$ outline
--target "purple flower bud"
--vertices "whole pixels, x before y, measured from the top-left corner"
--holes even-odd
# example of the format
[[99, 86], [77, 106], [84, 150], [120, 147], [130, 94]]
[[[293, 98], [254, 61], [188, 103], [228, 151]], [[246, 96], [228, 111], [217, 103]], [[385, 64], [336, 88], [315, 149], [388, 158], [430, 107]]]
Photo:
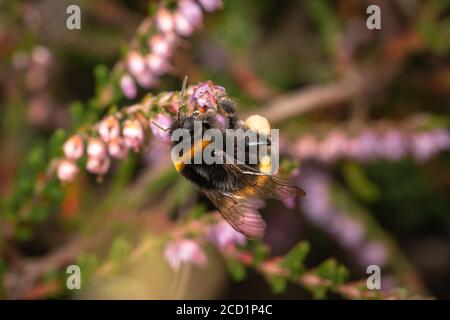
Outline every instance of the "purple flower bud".
[[302, 137], [297, 143], [295, 147], [295, 152], [298, 157], [302, 160], [313, 158], [318, 154], [319, 150], [319, 145], [317, 141], [313, 135], [307, 134]]
[[128, 150], [129, 150], [125, 143], [124, 139], [120, 137], [118, 137], [111, 139], [108, 143], [108, 152], [111, 157], [118, 159], [124, 159], [128, 154]]
[[132, 77], [127, 74], [123, 76], [122, 77], [120, 81], [120, 86], [123, 93], [128, 99], [133, 99], [135, 98], [137, 94], [137, 90], [136, 85]]
[[80, 135], [75, 135], [71, 137], [64, 143], [63, 148], [64, 153], [67, 159], [76, 160], [82, 157], [84, 152], [84, 144], [82, 139]]
[[139, 84], [142, 87], [146, 89], [151, 89], [149, 88], [155, 87], [158, 82], [157, 78], [149, 71], [151, 70], [146, 69], [145, 72], [139, 73], [141, 74], [136, 75], [136, 80]]
[[338, 130], [337, 130], [330, 133], [320, 145], [320, 157], [322, 161], [327, 162], [333, 162], [338, 160], [343, 157], [348, 153], [349, 149], [349, 145], [348, 140], [344, 133]]
[[142, 127], [139, 121], [137, 120], [130, 120], [130, 119], [125, 121], [123, 128], [123, 132], [122, 132], [125, 143], [128, 148], [132, 148], [137, 152], [141, 144], [143, 143], [144, 139], [144, 132]]
[[[168, 129], [169, 130], [172, 124], [172, 118], [167, 115], [162, 114], [158, 114], [150, 123], [150, 128], [155, 138], [161, 141], [166, 142], [170, 141], [170, 135]], [[167, 129], [167, 130], [163, 130], [163, 129]]]
[[52, 59], [52, 55], [50, 51], [46, 47], [40, 46], [36, 46], [33, 50], [31, 54], [31, 58], [33, 62], [40, 65], [45, 66], [49, 65]]
[[149, 54], [146, 58], [146, 63], [148, 68], [152, 73], [156, 75], [160, 75], [168, 71], [168, 64], [166, 59], [162, 56], [155, 54]]
[[79, 170], [75, 163], [73, 161], [64, 159], [59, 162], [59, 163], [57, 167], [57, 175], [60, 180], [65, 182], [73, 180], [77, 174]]
[[149, 40], [149, 44], [151, 49], [151, 52], [157, 55], [162, 57], [166, 57], [166, 58], [170, 56], [172, 52], [173, 44], [171, 40], [170, 40], [168, 36], [160, 35], [155, 35]]
[[162, 7], [157, 11], [156, 16], [156, 25], [159, 31], [163, 33], [167, 33], [172, 31], [174, 27], [174, 23], [172, 14], [166, 9]]
[[174, 271], [178, 271], [182, 263], [186, 263], [190, 262], [196, 265], [202, 266], [207, 263], [207, 258], [205, 254], [198, 244], [195, 241], [187, 239], [177, 240], [178, 241], [168, 243], [166, 247], [164, 252], [164, 256], [169, 265]]
[[107, 154], [106, 152], [106, 148], [102, 140], [98, 138], [90, 138], [88, 142], [87, 150], [87, 154], [89, 158], [93, 158], [100, 159], [105, 158]]
[[221, 221], [210, 229], [209, 235], [212, 242], [216, 244], [220, 249], [225, 250], [231, 246], [238, 245], [245, 245], [247, 241], [244, 235], [240, 233], [233, 229], [229, 223], [225, 221]]
[[223, 6], [222, 0], [199, 0], [200, 4], [201, 4], [205, 11], [212, 12], [222, 8]]
[[178, 9], [181, 14], [188, 20], [191, 25], [195, 27], [199, 27], [202, 23], [203, 19], [203, 14], [200, 7], [195, 1], [191, 0], [181, 0], [179, 3]]
[[88, 158], [86, 166], [87, 171], [93, 174], [101, 175], [105, 175], [107, 172], [109, 168], [110, 164], [110, 160], [107, 156], [102, 158]]
[[192, 89], [191, 99], [191, 103], [200, 107], [205, 107], [209, 108], [214, 106], [216, 103], [216, 95], [226, 92], [223, 87], [213, 85], [211, 82], [204, 82], [199, 84]]
[[145, 62], [144, 57], [140, 54], [137, 52], [133, 51], [128, 54], [127, 61], [127, 66], [128, 70], [132, 75], [136, 77], [145, 72], [146, 65]]
[[379, 149], [380, 143], [379, 139], [375, 133], [369, 130], [367, 130], [359, 136], [355, 138], [351, 141], [351, 153], [357, 160], [362, 161], [371, 161], [379, 155]]
[[383, 135], [381, 139], [379, 149], [380, 147], [380, 155], [384, 158], [395, 161], [402, 159], [406, 155], [407, 151], [407, 143], [404, 137], [399, 131], [395, 130], [390, 130]]
[[107, 118], [101, 121], [98, 127], [98, 132], [103, 141], [107, 142], [119, 136], [120, 134], [120, 125], [117, 119], [113, 116], [108, 116]]
[[191, 35], [194, 31], [194, 27], [191, 23], [185, 16], [178, 12], [176, 12], [174, 16], [175, 29], [177, 33], [181, 35], [186, 37]]

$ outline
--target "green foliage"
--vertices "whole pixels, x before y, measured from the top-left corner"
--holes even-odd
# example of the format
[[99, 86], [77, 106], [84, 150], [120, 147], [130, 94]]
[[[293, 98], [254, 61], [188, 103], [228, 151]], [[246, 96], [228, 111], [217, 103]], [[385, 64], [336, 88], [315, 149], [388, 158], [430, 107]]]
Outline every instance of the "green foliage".
[[354, 162], [347, 161], [342, 167], [343, 175], [350, 189], [358, 196], [363, 200], [372, 202], [376, 200], [379, 196], [379, 191], [375, 184], [367, 177], [364, 171], [361, 166]]
[[310, 250], [310, 246], [308, 242], [302, 241], [295, 246], [282, 260], [280, 263], [281, 267], [288, 269], [292, 278], [295, 278], [301, 275], [305, 271], [304, 262], [305, 259]]
[[122, 237], [118, 236], [120, 237], [115, 238], [112, 244], [111, 245], [107, 260], [111, 262], [113, 264], [114, 268], [116, 271], [120, 270], [128, 257], [131, 251], [132, 246], [130, 242], [126, 239]]
[[239, 282], [243, 281], [246, 278], [247, 274], [245, 267], [242, 263], [237, 260], [233, 258], [229, 258], [228, 260], [227, 258], [227, 267], [231, 276], [232, 277], [234, 281]]
[[287, 278], [282, 276], [274, 275], [268, 277], [268, 281], [274, 294], [278, 294], [282, 293], [286, 290], [287, 284]]

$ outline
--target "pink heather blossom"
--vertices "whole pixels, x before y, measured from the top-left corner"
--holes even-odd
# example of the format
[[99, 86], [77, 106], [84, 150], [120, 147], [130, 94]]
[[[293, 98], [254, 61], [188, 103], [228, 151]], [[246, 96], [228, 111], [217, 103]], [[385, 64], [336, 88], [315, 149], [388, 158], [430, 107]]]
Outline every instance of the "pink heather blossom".
[[344, 133], [338, 130], [337, 130], [330, 133], [320, 144], [320, 149], [319, 151], [321, 160], [328, 162], [333, 162], [343, 157], [348, 153], [349, 149], [348, 144], [348, 140]]
[[187, 239], [182, 239], [167, 244], [164, 252], [164, 256], [169, 265], [174, 271], [178, 271], [182, 263], [190, 262], [196, 265], [202, 266], [207, 263], [207, 258], [205, 254], [199, 245], [195, 241]]
[[358, 255], [358, 259], [362, 265], [366, 266], [375, 264], [376, 265], [382, 266], [386, 264], [388, 256], [387, 250], [383, 243], [375, 241], [370, 242], [366, 243], [359, 248], [357, 255]]
[[378, 151], [379, 143], [380, 143], [379, 138], [375, 133], [370, 130], [367, 130], [359, 136], [355, 138], [351, 141], [351, 153], [357, 160], [362, 161], [371, 161], [379, 155]]
[[82, 138], [79, 135], [75, 135], [71, 137], [64, 143], [63, 147], [63, 151], [67, 159], [76, 160], [82, 157], [84, 152], [84, 143]]
[[295, 147], [295, 151], [297, 156], [302, 160], [305, 159], [314, 158], [318, 153], [319, 149], [319, 145], [317, 141], [313, 135], [309, 134], [307, 134], [302, 137], [297, 143]]
[[52, 57], [52, 55], [50, 51], [45, 47], [41, 46], [37, 46], [32, 50], [31, 57], [32, 61], [37, 64], [44, 66], [46, 66], [50, 64]]
[[382, 136], [379, 146], [380, 150], [380, 156], [381, 156], [387, 159], [397, 161], [401, 159], [406, 155], [407, 151], [407, 145], [405, 137], [400, 131], [394, 130], [390, 130]]
[[156, 16], [156, 25], [159, 31], [163, 33], [167, 33], [172, 31], [174, 27], [174, 23], [172, 14], [166, 9], [162, 7], [157, 11]]
[[146, 68], [144, 73], [143, 71], [142, 73], [136, 75], [136, 80], [142, 88], [149, 89], [153, 87], [157, 84], [158, 81], [156, 77]]
[[136, 77], [140, 75], [145, 72], [146, 66], [144, 57], [139, 53], [135, 51], [133, 51], [128, 54], [127, 61], [127, 66], [128, 70], [132, 75]]
[[201, 4], [205, 11], [212, 12], [222, 8], [223, 6], [222, 0], [199, 0], [200, 4]]
[[93, 174], [102, 175], [106, 174], [109, 168], [110, 164], [110, 160], [107, 156], [102, 158], [88, 158], [86, 166], [87, 171]]
[[195, 1], [191, 0], [181, 0], [179, 3], [178, 7], [179, 13], [185, 17], [193, 27], [198, 27], [202, 24], [203, 18], [203, 14], [200, 7]]
[[213, 85], [211, 82], [204, 82], [199, 84], [192, 89], [191, 103], [200, 107], [205, 107], [209, 108], [213, 107], [216, 103], [216, 95], [226, 92], [223, 87]]
[[245, 245], [247, 241], [244, 235], [240, 233], [233, 229], [229, 223], [223, 220], [211, 228], [209, 234], [211, 241], [217, 245], [221, 249], [226, 249], [231, 246], [238, 245]]
[[128, 154], [128, 149], [123, 138], [119, 137], [118, 137], [111, 139], [108, 143], [108, 152], [111, 157], [118, 159], [124, 159]]
[[151, 52], [159, 56], [164, 57], [166, 58], [170, 56], [172, 52], [172, 40], [170, 40], [168, 35], [155, 35], [149, 40], [149, 44], [151, 49]]
[[186, 37], [191, 35], [194, 31], [194, 27], [188, 19], [183, 15], [179, 12], [176, 12], [174, 16], [175, 29], [177, 33], [181, 35]]
[[98, 127], [98, 132], [103, 141], [107, 142], [111, 140], [112, 139], [117, 138], [120, 134], [120, 125], [117, 119], [113, 116], [108, 116], [107, 118], [101, 121]]
[[125, 144], [128, 148], [132, 148], [137, 152], [141, 144], [143, 143], [144, 139], [144, 132], [142, 127], [139, 121], [137, 120], [130, 120], [130, 119], [125, 121], [122, 134], [125, 142]]
[[134, 81], [130, 75], [126, 74], [121, 78], [120, 82], [120, 86], [122, 91], [126, 98], [130, 99], [134, 99], [135, 98], [137, 94], [137, 90], [136, 85]]
[[87, 154], [89, 158], [93, 158], [100, 159], [105, 158], [107, 154], [105, 145], [103, 141], [99, 138], [89, 138], [87, 149]]
[[[170, 141], [170, 135], [169, 130], [172, 124], [172, 119], [168, 115], [162, 114], [158, 114], [150, 123], [150, 128], [155, 138], [161, 141], [167, 142]], [[167, 130], [163, 130], [163, 129], [167, 129]]]
[[75, 177], [77, 174], [79, 170], [77, 166], [73, 161], [65, 159], [64, 159], [59, 162], [59, 163], [57, 167], [57, 175], [60, 180], [65, 182], [68, 181], [72, 181]]
[[160, 75], [164, 73], [168, 70], [168, 65], [167, 61], [164, 57], [154, 54], [149, 54], [146, 58], [146, 63], [148, 68], [152, 73], [156, 75]]

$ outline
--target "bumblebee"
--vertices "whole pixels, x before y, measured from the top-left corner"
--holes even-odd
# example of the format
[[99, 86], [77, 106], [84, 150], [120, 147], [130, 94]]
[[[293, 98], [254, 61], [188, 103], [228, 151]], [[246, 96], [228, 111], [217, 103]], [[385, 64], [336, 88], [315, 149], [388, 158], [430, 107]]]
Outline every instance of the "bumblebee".
[[[270, 160], [257, 158], [259, 153], [253, 154], [256, 150], [251, 148], [246, 140], [244, 163], [239, 161], [208, 164], [196, 164], [192, 161], [184, 161], [187, 159], [192, 160], [196, 154], [201, 152], [212, 142], [208, 138], [202, 138], [199, 143], [192, 143], [189, 150], [180, 155], [180, 159], [174, 162], [175, 168], [183, 176], [191, 182], [205, 195], [234, 229], [251, 239], [261, 238], [264, 234], [266, 225], [258, 210], [264, 205], [263, 199], [272, 198], [280, 200], [286, 197], [302, 196], [306, 193], [301, 189], [291, 185], [284, 180], [274, 175], [269, 175]], [[229, 129], [249, 129], [244, 123], [240, 121], [236, 111], [236, 103], [230, 98], [224, 96], [218, 98], [217, 107], [202, 111], [196, 110], [189, 114], [181, 114], [181, 104], [177, 119], [173, 123], [170, 129], [171, 134], [177, 129], [186, 129], [193, 138], [194, 132], [194, 123], [201, 124], [202, 132], [212, 128], [221, 130], [225, 140]], [[259, 141], [266, 146], [271, 146], [271, 136], [255, 131]], [[234, 156], [239, 156], [238, 150], [222, 150], [213, 150], [223, 157]], [[250, 162], [251, 155], [257, 157], [256, 163]], [[173, 147], [180, 141], [172, 141]]]

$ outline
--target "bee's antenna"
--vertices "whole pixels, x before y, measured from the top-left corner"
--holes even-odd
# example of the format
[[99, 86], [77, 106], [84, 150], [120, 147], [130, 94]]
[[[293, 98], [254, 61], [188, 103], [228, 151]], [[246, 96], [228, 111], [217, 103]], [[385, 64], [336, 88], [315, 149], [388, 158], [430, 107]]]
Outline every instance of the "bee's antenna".
[[182, 107], [184, 103], [184, 99], [185, 93], [187, 82], [188, 77], [186, 76], [185, 75], [183, 82], [181, 92], [180, 98], [180, 102], [179, 107], [177, 112], [177, 116], [178, 122], [180, 119], [180, 112]]

